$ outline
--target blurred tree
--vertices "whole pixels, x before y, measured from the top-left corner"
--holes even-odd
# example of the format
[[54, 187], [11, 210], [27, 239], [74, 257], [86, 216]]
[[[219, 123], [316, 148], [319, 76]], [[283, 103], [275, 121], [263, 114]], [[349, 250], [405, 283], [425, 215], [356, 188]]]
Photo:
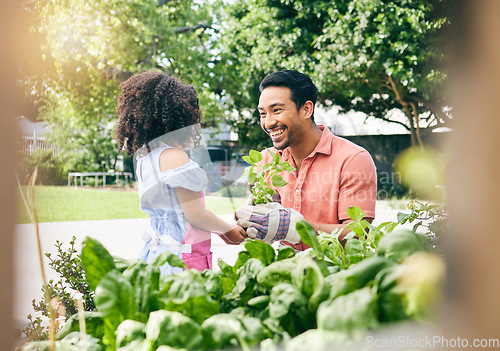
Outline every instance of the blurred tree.
[[210, 125], [223, 116], [221, 104], [209, 87], [214, 75], [210, 73], [209, 64], [214, 60], [210, 45], [215, 32], [213, 25], [216, 11], [220, 7], [217, 2], [207, 3], [189, 0], [140, 0], [123, 2], [118, 0], [32, 0], [25, 5], [32, 26], [31, 34], [37, 44], [32, 47], [32, 56], [21, 64], [27, 91], [43, 106], [38, 117], [51, 123], [53, 130], [51, 138], [62, 148], [62, 155], [73, 155], [67, 162], [68, 167], [91, 170], [105, 170], [114, 168], [117, 155], [114, 134], [116, 100], [119, 90], [118, 85], [136, 72], [148, 69], [156, 69], [176, 76], [188, 83], [193, 84], [198, 93], [206, 124]]
[[[363, 112], [368, 115], [402, 125], [410, 131], [413, 144], [421, 144], [420, 128], [435, 128], [447, 125], [452, 117], [443, 93], [446, 76], [443, 64], [445, 49], [439, 34], [447, 27], [446, 15], [449, 3], [443, 0], [338, 0], [330, 2], [319, 0], [244, 0], [227, 3], [219, 43], [221, 59], [225, 62], [224, 87], [236, 110], [253, 112], [258, 100], [258, 84], [265, 75], [275, 70], [295, 69], [308, 73], [319, 88], [319, 102], [326, 106], [338, 105], [345, 111], [353, 110]], [[251, 138], [258, 126], [258, 114], [235, 118], [235, 125], [246, 127], [239, 132]], [[390, 112], [394, 110], [401, 110], [406, 118], [402, 120], [395, 118]]]

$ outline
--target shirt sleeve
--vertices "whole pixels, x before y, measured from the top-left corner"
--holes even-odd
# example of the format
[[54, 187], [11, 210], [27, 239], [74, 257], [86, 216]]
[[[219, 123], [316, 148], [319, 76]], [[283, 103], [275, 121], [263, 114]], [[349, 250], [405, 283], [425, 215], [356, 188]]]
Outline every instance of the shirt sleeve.
[[173, 188], [178, 188], [178, 187], [193, 191], [203, 191], [207, 185], [208, 179], [206, 172], [195, 162], [191, 160], [186, 164], [178, 168], [169, 170], [163, 173], [160, 179], [161, 183], [168, 185]]
[[354, 156], [351, 160], [347, 162], [345, 166], [342, 170], [341, 183], [340, 182], [338, 212], [339, 220], [345, 220], [350, 218], [347, 214], [347, 209], [352, 206], [360, 207], [362, 212], [366, 212], [365, 217], [374, 218], [375, 212], [377, 189], [377, 180], [376, 169], [372, 158], [367, 151], [362, 151]]

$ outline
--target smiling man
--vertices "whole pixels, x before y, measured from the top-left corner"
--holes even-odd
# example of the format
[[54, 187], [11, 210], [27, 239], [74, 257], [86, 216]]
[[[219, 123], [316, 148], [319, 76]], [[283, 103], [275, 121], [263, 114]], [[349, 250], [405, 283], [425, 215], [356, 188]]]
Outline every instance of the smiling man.
[[[281, 206], [268, 205], [266, 210], [254, 205], [239, 209], [236, 213], [238, 224], [251, 229], [248, 233], [253, 232], [256, 238], [269, 242], [278, 240], [299, 250], [309, 248], [303, 243], [298, 241], [294, 223], [303, 218], [318, 231], [331, 232], [336, 229], [343, 229], [351, 220], [347, 214], [347, 208], [358, 205], [365, 214], [365, 219], [370, 222], [374, 219], [376, 199], [376, 170], [370, 154], [363, 148], [345, 139], [335, 136], [324, 125], [317, 125], [314, 121], [314, 110], [317, 98], [317, 88], [307, 75], [293, 70], [286, 70], [268, 74], [260, 84], [261, 93], [258, 106], [261, 127], [271, 138], [273, 145], [272, 151], [281, 153], [281, 158], [294, 166], [296, 171], [282, 174], [288, 185], [276, 189], [280, 198]], [[271, 161], [270, 154], [264, 150], [262, 164]], [[348, 232], [343, 231], [341, 238]]]

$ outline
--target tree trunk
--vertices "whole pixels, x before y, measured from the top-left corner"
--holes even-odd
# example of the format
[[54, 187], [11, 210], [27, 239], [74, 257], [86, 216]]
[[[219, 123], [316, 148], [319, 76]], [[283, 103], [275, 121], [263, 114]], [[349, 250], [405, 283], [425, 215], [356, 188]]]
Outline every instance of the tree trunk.
[[[411, 139], [412, 146], [418, 146], [422, 148], [423, 144], [420, 135], [420, 131], [418, 114], [415, 106], [404, 100], [401, 93], [398, 88], [396, 83], [390, 75], [387, 75], [387, 78], [390, 84], [389, 89], [393, 91], [399, 104], [401, 104], [403, 111], [408, 119], [409, 123]], [[412, 110], [410, 110], [410, 106], [412, 106]]]

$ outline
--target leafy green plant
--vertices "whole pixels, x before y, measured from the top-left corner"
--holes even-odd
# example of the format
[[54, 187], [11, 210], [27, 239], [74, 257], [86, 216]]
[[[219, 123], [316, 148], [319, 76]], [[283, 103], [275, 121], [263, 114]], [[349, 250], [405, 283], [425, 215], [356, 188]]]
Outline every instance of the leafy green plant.
[[343, 229], [338, 229], [330, 233], [320, 232], [318, 236], [313, 227], [305, 223], [299, 223], [297, 228], [307, 233], [306, 241], [302, 239], [308, 246], [312, 247], [314, 254], [318, 260], [325, 260], [330, 264], [340, 270], [346, 269], [351, 265], [374, 256], [380, 239], [384, 235], [392, 232], [397, 226], [399, 222], [385, 222], [375, 226], [371, 224], [364, 219], [366, 213], [362, 212], [359, 207], [350, 207], [347, 212], [352, 221], [345, 227], [351, 231], [340, 240]]
[[415, 233], [420, 226], [427, 228], [425, 234], [431, 237], [439, 237], [444, 231], [446, 227], [448, 215], [446, 213], [443, 205], [439, 203], [426, 202], [422, 202], [417, 199], [414, 199], [405, 206], [412, 211], [408, 214], [400, 212], [397, 216], [399, 223], [403, 224], [407, 222], [410, 223], [416, 222], [415, 223], [412, 229]]
[[37, 174], [36, 184], [51, 185], [60, 185], [65, 184], [65, 180], [63, 172], [63, 163], [59, 157], [53, 155], [53, 150], [49, 149], [50, 150], [39, 150], [35, 151], [30, 154], [27, 154], [23, 152], [19, 152], [19, 156], [20, 162], [18, 170], [18, 174], [21, 184], [27, 184], [36, 167], [38, 169]]
[[259, 164], [262, 161], [263, 157], [261, 153], [255, 150], [250, 150], [248, 157], [243, 155], [243, 159], [251, 165], [246, 172], [249, 184], [252, 184], [251, 192], [254, 198], [254, 204], [264, 204], [272, 201], [272, 196], [276, 191], [270, 187], [270, 184], [275, 187], [281, 187], [286, 185], [287, 183], [279, 173], [285, 171], [291, 172], [296, 169], [286, 161], [280, 161], [280, 154], [267, 149], [272, 157], [271, 161], [263, 165]]
[[[358, 240], [361, 250], [351, 252], [336, 244], [337, 234], [322, 233], [318, 238], [313, 227], [305, 221], [298, 222], [297, 229], [303, 241], [313, 249], [296, 254], [291, 247], [273, 248], [270, 244], [255, 240], [247, 239], [233, 266], [219, 260], [220, 271], [187, 269], [179, 257], [167, 252], [161, 253], [153, 263], [147, 264], [141, 260], [125, 260], [113, 257], [97, 240], [88, 238], [84, 241], [81, 255], [82, 265], [94, 297], [96, 310], [84, 313], [87, 334], [85, 338], [88, 350], [160, 350], [173, 348], [202, 350], [239, 349], [246, 351], [256, 348], [288, 349], [286, 345], [294, 345], [295, 349], [311, 334], [328, 338], [334, 334], [341, 340], [363, 337], [370, 331], [397, 321], [428, 321], [432, 316], [432, 307], [439, 294], [440, 282], [443, 278], [442, 259], [433, 253], [428, 237], [408, 231], [393, 231], [398, 223], [390, 222], [377, 227], [369, 225], [362, 219], [364, 215], [359, 208], [353, 208], [348, 212], [353, 217], [352, 232], [346, 242]], [[80, 341], [80, 324], [74, 314], [56, 335], [58, 346], [77, 345]], [[165, 263], [186, 269], [174, 275], [161, 276], [159, 267]], [[25, 351], [38, 346], [44, 351], [46, 344], [34, 342], [26, 345]], [[335, 254], [344, 255], [335, 261]]]
[[[64, 310], [64, 314], [67, 319], [78, 312], [74, 302], [76, 295], [81, 294], [85, 311], [91, 311], [95, 310], [95, 304], [93, 300], [94, 293], [90, 288], [81, 262], [81, 258], [75, 247], [75, 242], [76, 238], [73, 236], [69, 247], [65, 252], [60, 241], [56, 241], [57, 254], [54, 258], [51, 253], [44, 253], [49, 260], [49, 264], [50, 268], [59, 274], [60, 279], [56, 281], [51, 280], [41, 288], [44, 296], [48, 295], [50, 299], [57, 298]], [[26, 328], [22, 330], [23, 334], [30, 340], [44, 340], [48, 338], [48, 327], [44, 326], [43, 320], [40, 316], [35, 317], [30, 314], [27, 317], [29, 322]], [[50, 310], [46, 298], [39, 301], [33, 300], [32, 304], [35, 312], [39, 312], [43, 317], [50, 318]]]

